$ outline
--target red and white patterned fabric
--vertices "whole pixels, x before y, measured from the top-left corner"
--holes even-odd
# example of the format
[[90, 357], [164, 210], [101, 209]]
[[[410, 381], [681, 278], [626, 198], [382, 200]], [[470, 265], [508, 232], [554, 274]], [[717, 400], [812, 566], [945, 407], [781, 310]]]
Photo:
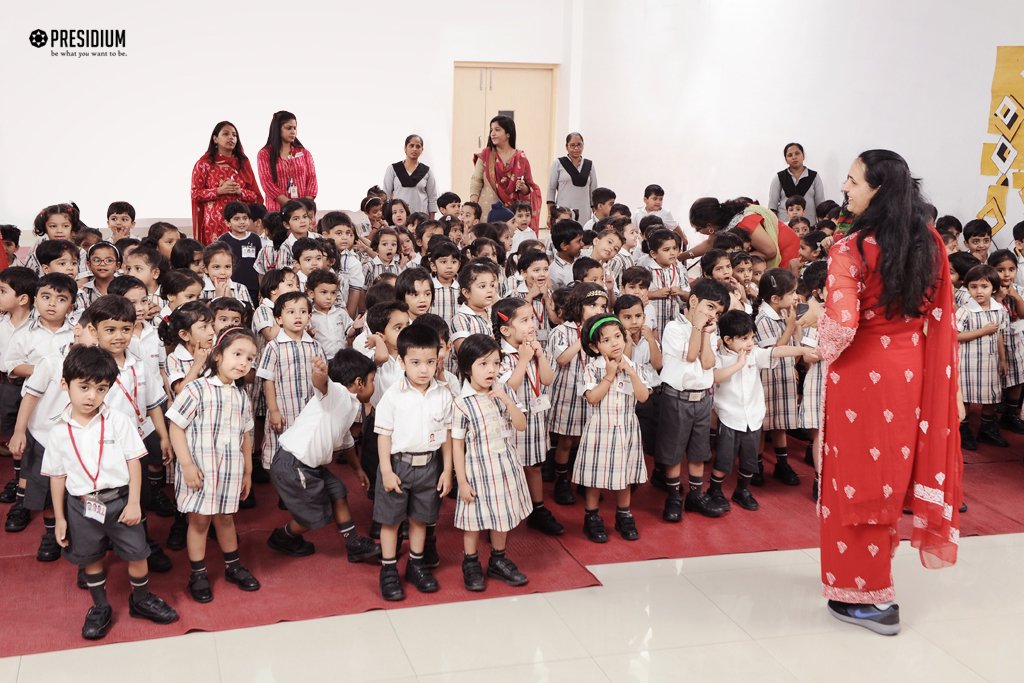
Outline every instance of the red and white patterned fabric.
[[270, 165], [270, 149], [264, 146], [257, 154], [257, 166], [263, 191], [266, 196], [265, 206], [269, 212], [279, 211], [281, 207], [276, 198], [288, 194], [289, 180], [295, 183], [296, 197], [308, 197], [316, 199], [318, 189], [315, 165], [309, 149], [294, 147], [289, 158], [279, 157], [276, 166], [276, 181], [272, 175]]
[[[191, 184], [191, 194], [194, 237], [204, 245], [209, 245], [225, 232], [227, 225], [222, 212], [230, 201], [241, 201], [247, 203], [263, 202], [263, 198], [259, 191], [251, 166], [247, 159], [240, 167], [237, 158], [218, 155], [211, 165], [208, 156], [204, 154], [196, 163], [193, 169]], [[222, 182], [229, 179], [235, 180], [242, 189], [241, 194], [217, 194], [217, 188]]]

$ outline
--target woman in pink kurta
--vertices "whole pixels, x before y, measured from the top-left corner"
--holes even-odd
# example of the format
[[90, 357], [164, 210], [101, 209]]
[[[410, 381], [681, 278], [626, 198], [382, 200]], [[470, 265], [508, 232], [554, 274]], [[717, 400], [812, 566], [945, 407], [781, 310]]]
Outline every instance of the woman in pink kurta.
[[191, 198], [194, 236], [203, 244], [207, 245], [216, 240], [226, 231], [227, 225], [223, 215], [224, 208], [230, 201], [239, 201], [247, 203], [263, 202], [250, 164], [244, 152], [235, 126], [227, 121], [221, 121], [214, 128], [207, 151], [194, 165], [191, 182]]
[[297, 138], [297, 123], [295, 115], [286, 111], [278, 111], [273, 116], [266, 145], [257, 153], [257, 165], [261, 183], [266, 199], [267, 211], [279, 211], [281, 206], [290, 200], [302, 197], [316, 198], [318, 190], [315, 165], [311, 154]]
[[962, 458], [959, 439], [958, 360], [952, 289], [943, 241], [928, 224], [924, 201], [904, 159], [892, 152], [872, 149], [855, 160], [843, 189], [857, 218], [849, 234], [830, 249], [825, 309], [818, 321], [821, 356], [829, 363], [825, 386], [819, 511], [823, 592], [832, 616], [886, 635], [899, 633], [899, 621], [890, 564], [899, 542], [898, 523], [905, 507], [913, 512], [912, 542], [926, 568], [940, 568], [956, 562], [959, 535], [958, 510], [962, 500]]

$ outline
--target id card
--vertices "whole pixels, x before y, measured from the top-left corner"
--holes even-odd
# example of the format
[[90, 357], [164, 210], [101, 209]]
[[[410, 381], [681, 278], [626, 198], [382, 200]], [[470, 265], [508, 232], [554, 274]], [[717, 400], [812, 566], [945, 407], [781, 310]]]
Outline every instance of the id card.
[[445, 439], [445, 430], [439, 430], [430, 432], [429, 439], [429, 443], [432, 448], [438, 448], [444, 443]]
[[103, 523], [105, 522], [107, 507], [97, 499], [93, 498], [87, 498], [85, 501], [84, 515], [87, 519], [91, 519]]
[[620, 393], [627, 394], [633, 394], [633, 388], [631, 380], [627, 377], [617, 379], [615, 386], [616, 390]]
[[256, 248], [251, 245], [243, 245], [241, 250], [243, 259], [256, 258]]
[[551, 407], [550, 397], [543, 393], [542, 395], [532, 398], [530, 402], [530, 409], [532, 413], [537, 414], [549, 410]]

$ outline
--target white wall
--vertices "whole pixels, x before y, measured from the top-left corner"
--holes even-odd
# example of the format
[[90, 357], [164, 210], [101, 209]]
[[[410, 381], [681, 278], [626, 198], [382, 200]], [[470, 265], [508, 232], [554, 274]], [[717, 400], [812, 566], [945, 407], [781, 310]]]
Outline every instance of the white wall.
[[[981, 145], [992, 138], [986, 132], [996, 45], [1023, 44], [1024, 3], [993, 0], [859, 0], [855, 2], [800, 0], [639, 0], [627, 3], [610, 0], [586, 0], [585, 65], [580, 108], [569, 117], [587, 136], [587, 152], [599, 161], [600, 179], [633, 206], [641, 204], [643, 187], [656, 181], [667, 189], [665, 206], [684, 218], [692, 199], [702, 196], [766, 198], [772, 175], [784, 167], [782, 146], [793, 139], [805, 145], [808, 165], [820, 172], [829, 198], [840, 200], [840, 187], [852, 159], [865, 148], [891, 148], [905, 157], [939, 211], [970, 220], [984, 204], [989, 179], [979, 176]], [[1010, 225], [1024, 218], [1019, 195], [1010, 190]]]
[[[615, 189], [623, 202], [639, 205], [644, 184], [655, 181], [667, 188], [666, 205], [682, 217], [693, 199], [703, 195], [765, 197], [772, 174], [782, 167], [782, 144], [793, 139], [805, 144], [808, 164], [822, 174], [828, 194], [835, 199], [851, 158], [868, 147], [889, 147], [903, 153], [941, 211], [970, 219], [983, 203], [988, 180], [978, 173], [996, 45], [1021, 43], [1024, 3], [1003, 1], [837, 0], [518, 0], [514, 3], [475, 0], [314, 3], [250, 2], [231, 6], [188, 0], [169, 5], [59, 0], [9, 8], [0, 29], [0, 221], [29, 227], [33, 214], [46, 204], [75, 199], [89, 224], [102, 226], [107, 202], [123, 198], [134, 202], [141, 216], [187, 216], [190, 172], [216, 120], [234, 120], [251, 158], [263, 143], [272, 111], [285, 107], [299, 116], [299, 134], [317, 158], [321, 207], [354, 207], [367, 187], [380, 182], [385, 165], [400, 158], [403, 137], [414, 130], [426, 138], [425, 159], [444, 181], [450, 177], [452, 62], [473, 60], [560, 63], [556, 139], [568, 129], [582, 129], [602, 183]], [[58, 58], [28, 45], [32, 28], [126, 28], [126, 58]], [[1010, 198], [1011, 222], [1024, 217], [1016, 193]]]

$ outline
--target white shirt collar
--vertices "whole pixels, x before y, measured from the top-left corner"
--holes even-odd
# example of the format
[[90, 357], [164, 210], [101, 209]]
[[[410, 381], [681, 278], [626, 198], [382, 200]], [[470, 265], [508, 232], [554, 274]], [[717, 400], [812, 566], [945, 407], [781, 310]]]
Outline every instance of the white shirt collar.
[[1001, 307], [1001, 305], [993, 299], [990, 300], [988, 309], [979, 304], [972, 296], [963, 307], [972, 312], [998, 311]]
[[87, 425], [83, 426], [72, 418], [72, 407], [69, 402], [62, 410], [60, 414], [60, 420], [66, 423], [82, 428], [90, 428], [99, 416], [107, 417], [109, 414], [109, 408], [105, 403], [101, 403], [96, 413]]
[[[462, 313], [469, 315], [478, 317], [482, 319], [486, 319], [485, 316], [478, 313], [472, 309], [469, 305], [464, 303], [465, 304], [461, 304], [457, 312]], [[486, 317], [489, 318], [489, 310]]]
[[457, 291], [459, 290], [459, 286], [457, 280], [453, 280], [451, 284], [445, 285], [439, 281], [439, 280], [436, 276], [432, 276], [432, 280], [434, 288], [442, 288], [447, 287]]
[[[292, 342], [296, 341], [291, 338], [282, 327], [275, 339], [279, 342]], [[303, 330], [302, 338], [298, 342], [312, 342], [314, 341], [313, 337], [309, 335], [307, 331]]]
[[194, 357], [187, 349], [184, 344], [178, 344], [172, 353], [173, 356], [178, 359], [184, 361], [194, 361]]
[[774, 320], [782, 320], [780, 314], [776, 311], [769, 305], [765, 302], [758, 311], [762, 312], [767, 317]]

